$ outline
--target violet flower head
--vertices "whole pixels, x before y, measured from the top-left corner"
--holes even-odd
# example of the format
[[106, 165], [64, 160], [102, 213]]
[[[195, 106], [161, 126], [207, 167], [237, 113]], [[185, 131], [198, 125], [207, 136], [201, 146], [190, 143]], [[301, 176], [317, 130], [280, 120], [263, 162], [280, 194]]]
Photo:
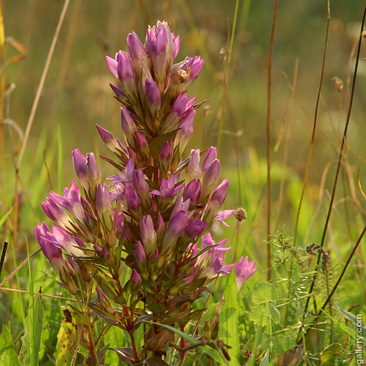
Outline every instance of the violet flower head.
[[246, 256], [245, 258], [241, 257], [237, 263], [235, 265], [236, 283], [239, 291], [243, 284], [243, 283], [257, 271], [257, 268], [254, 268], [256, 263], [255, 261], [249, 262], [248, 261], [248, 257]]

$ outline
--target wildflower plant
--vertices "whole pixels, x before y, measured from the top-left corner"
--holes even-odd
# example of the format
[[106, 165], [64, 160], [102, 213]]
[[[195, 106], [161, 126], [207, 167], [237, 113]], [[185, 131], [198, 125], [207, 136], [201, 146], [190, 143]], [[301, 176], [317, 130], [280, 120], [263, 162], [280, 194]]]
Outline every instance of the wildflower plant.
[[[96, 126], [101, 137], [116, 159], [102, 158], [114, 166], [117, 173], [109, 178], [109, 184], [104, 181], [93, 153], [82, 154], [77, 148], [71, 153], [79, 185], [74, 179], [70, 188], [65, 188], [62, 196], [52, 191], [42, 205], [44, 212], [54, 223], [51, 230], [44, 222], [35, 228], [35, 235], [43, 252], [57, 272], [62, 285], [77, 298], [81, 307], [78, 311], [86, 316], [79, 321], [90, 331], [83, 333], [82, 343], [89, 351], [89, 364], [103, 363], [105, 350], [98, 348], [99, 337], [93, 331], [96, 317], [101, 318], [108, 324], [102, 333], [114, 325], [129, 333], [131, 348], [122, 345], [115, 349], [122, 360], [129, 364], [165, 365], [163, 358], [169, 346], [177, 348], [182, 356], [187, 351], [175, 344], [175, 334], [169, 327], [191, 332], [190, 322], [198, 318], [204, 309], [194, 310], [192, 303], [209, 291], [208, 286], [220, 275], [228, 275], [231, 270], [235, 271], [238, 289], [256, 270], [254, 262], [248, 262], [248, 258], [242, 258], [235, 264], [226, 264], [223, 257], [231, 249], [226, 246], [226, 240], [216, 243], [209, 232], [215, 220], [225, 225], [225, 221], [235, 210], [221, 210], [228, 191], [229, 179], [220, 180], [220, 164], [215, 146], [202, 151], [192, 150], [188, 159], [183, 160], [186, 147], [193, 132], [193, 122], [197, 106], [195, 98], [188, 97], [187, 88], [198, 78], [205, 61], [198, 56], [174, 63], [180, 49], [180, 38], [172, 33], [167, 22], [158, 22], [156, 26], [148, 28], [144, 45], [133, 31], [127, 38], [128, 52], [118, 51], [114, 58], [107, 57], [107, 64], [111, 72], [118, 80], [117, 85], [110, 85], [121, 106], [121, 126], [124, 138], [123, 142], [101, 126]], [[141, 349], [135, 344], [135, 332], [144, 325], [144, 341]], [[201, 337], [202, 344], [215, 347], [209, 340]]]

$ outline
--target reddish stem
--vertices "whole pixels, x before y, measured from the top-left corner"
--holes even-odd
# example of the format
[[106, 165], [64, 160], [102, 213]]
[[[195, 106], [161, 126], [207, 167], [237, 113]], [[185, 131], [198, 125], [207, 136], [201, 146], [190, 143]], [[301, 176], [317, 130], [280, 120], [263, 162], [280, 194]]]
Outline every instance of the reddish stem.
[[129, 332], [130, 337], [132, 345], [133, 350], [135, 357], [136, 360], [138, 360], [138, 355], [136, 347], [136, 345], [133, 332]]
[[[185, 341], [183, 337], [181, 337], [180, 342], [180, 348], [183, 349], [184, 349], [185, 345]], [[185, 355], [185, 351], [181, 351], [180, 354], [180, 359], [183, 359]], [[180, 329], [183, 333], [184, 331], [184, 326], [182, 325], [181, 324]]]

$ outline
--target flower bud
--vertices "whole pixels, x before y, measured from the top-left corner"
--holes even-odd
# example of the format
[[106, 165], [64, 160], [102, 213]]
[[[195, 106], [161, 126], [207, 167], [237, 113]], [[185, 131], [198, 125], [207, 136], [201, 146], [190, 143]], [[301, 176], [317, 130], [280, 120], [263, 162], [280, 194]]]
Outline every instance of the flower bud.
[[52, 229], [54, 238], [55, 238], [60, 248], [63, 248], [69, 254], [76, 257], [85, 257], [85, 253], [84, 252], [80, 247], [85, 247], [85, 243], [84, 243], [69, 233], [65, 230], [55, 225], [53, 225]]
[[178, 150], [179, 158], [183, 153], [185, 148], [193, 132], [193, 121], [195, 114], [195, 110], [192, 109], [183, 117], [179, 125], [179, 129], [177, 133], [175, 141], [175, 145], [178, 146]]
[[110, 132], [98, 125], [96, 125], [96, 126], [101, 137], [103, 141], [110, 150], [119, 157], [120, 160], [125, 164], [127, 163], [128, 159], [128, 153], [127, 149], [123, 146], [119, 140], [119, 139], [115, 138]]
[[116, 59], [118, 64], [117, 69], [118, 78], [123, 86], [124, 91], [127, 95], [131, 95], [136, 94], [136, 89], [134, 72], [130, 55], [126, 52], [120, 51], [116, 54]]
[[154, 117], [156, 113], [156, 111], [160, 109], [161, 105], [161, 97], [160, 92], [154, 80], [145, 79], [145, 93], [147, 102], [152, 116]]
[[74, 274], [74, 272], [70, 265], [65, 259], [62, 254], [62, 250], [57, 246], [57, 242], [54, 236], [51, 232], [46, 224], [43, 221], [42, 224], [35, 227], [34, 232], [36, 239], [40, 245], [42, 251], [56, 271], [59, 276], [61, 281], [72, 294], [76, 294], [77, 290], [73, 281], [72, 277]]
[[128, 35], [127, 40], [127, 44], [131, 58], [134, 69], [135, 70], [137, 74], [141, 75], [141, 72], [144, 65], [148, 66], [149, 68], [151, 62], [147, 53], [144, 46], [135, 32], [133, 32]]
[[155, 77], [159, 82], [163, 82], [165, 80], [167, 72], [171, 68], [173, 46], [172, 42], [171, 33], [167, 22], [158, 22], [156, 28], [149, 28], [147, 32], [146, 39], [146, 43], [151, 55]]
[[188, 111], [193, 110], [193, 106], [197, 98], [188, 99], [187, 92], [185, 92], [178, 95], [175, 100], [171, 110], [164, 123], [162, 130], [164, 133], [172, 131], [177, 128], [179, 122], [185, 115]]
[[160, 252], [161, 256], [163, 256], [166, 254], [170, 254], [174, 249], [175, 244], [181, 235], [184, 231], [187, 225], [188, 221], [188, 215], [185, 211], [181, 210], [174, 214], [171, 219], [163, 240]]
[[41, 205], [46, 215], [57, 224], [72, 233], [76, 233], [74, 227], [73, 227], [69, 217], [59, 205], [51, 198], [47, 197], [45, 202], [41, 202]]
[[134, 190], [129, 186], [127, 186], [125, 190], [126, 192], [126, 198], [128, 209], [132, 211], [136, 212], [140, 211], [141, 204], [141, 200], [140, 198]]
[[72, 151], [72, 156], [75, 169], [81, 184], [89, 198], [94, 201], [98, 184], [101, 183], [101, 173], [97, 164], [93, 153], [87, 153], [85, 159], [78, 148]]
[[141, 275], [144, 279], [146, 279], [150, 276], [149, 275], [147, 267], [147, 260], [145, 251], [141, 241], [138, 241], [136, 244], [135, 257], [137, 265], [140, 271]]
[[210, 195], [217, 185], [219, 181], [220, 177], [221, 170], [220, 163], [218, 159], [216, 159], [211, 165], [208, 169], [204, 175], [202, 180], [202, 184], [201, 199], [203, 199]]
[[223, 181], [216, 189], [213, 193], [207, 205], [204, 220], [210, 224], [220, 209], [226, 197], [227, 192], [229, 183], [229, 179], [224, 179]]
[[157, 235], [155, 231], [153, 221], [150, 215], [146, 215], [141, 217], [140, 224], [140, 233], [143, 245], [147, 256], [149, 256], [156, 250], [157, 246], [156, 247], [157, 241]]
[[189, 221], [185, 229], [185, 233], [189, 238], [193, 238], [202, 234], [205, 230], [207, 226], [207, 223], [203, 221], [199, 220], [193, 220]]
[[189, 199], [192, 204], [197, 204], [201, 193], [201, 183], [199, 179], [195, 179], [191, 181], [190, 181], [184, 190], [184, 199], [185, 201]]
[[162, 170], [164, 174], [168, 171], [173, 155], [173, 147], [172, 142], [168, 140], [169, 141], [165, 141], [159, 153], [159, 163]]
[[129, 145], [133, 148], [135, 147], [134, 134], [137, 130], [136, 125], [130, 113], [125, 106], [121, 106], [121, 126], [124, 133], [127, 141]]
[[141, 284], [142, 280], [142, 279], [139, 273], [138, 273], [133, 267], [132, 272], [130, 279], [132, 285], [133, 284], [135, 286], [139, 286]]
[[149, 208], [151, 204], [151, 202], [149, 192], [149, 186], [145, 179], [145, 177], [141, 169], [137, 170], [135, 170], [132, 175], [132, 181], [137, 194], [138, 194], [144, 207]]
[[96, 288], [96, 290], [99, 302], [102, 307], [110, 314], [115, 316], [117, 313], [112, 304], [109, 300], [99, 288]]
[[198, 179], [201, 177], [200, 156], [200, 150], [198, 149], [196, 150], [192, 149], [191, 151], [191, 155], [186, 171], [186, 181], [190, 181], [193, 179]]
[[138, 154], [141, 154], [142, 158], [150, 162], [151, 156], [147, 140], [145, 136], [141, 133], [137, 131], [134, 133], [135, 139], [135, 141], [137, 149], [136, 149]]
[[212, 164], [217, 158], [217, 151], [216, 147], [212, 147], [212, 145], [208, 150], [202, 164], [202, 172], [205, 173], [206, 173], [209, 168]]

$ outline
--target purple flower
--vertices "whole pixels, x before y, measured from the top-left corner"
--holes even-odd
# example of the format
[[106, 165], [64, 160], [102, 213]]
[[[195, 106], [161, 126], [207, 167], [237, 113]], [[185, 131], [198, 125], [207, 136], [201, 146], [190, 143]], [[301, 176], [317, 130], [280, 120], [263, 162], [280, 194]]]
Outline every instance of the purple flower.
[[73, 163], [80, 182], [85, 191], [89, 197], [93, 200], [95, 200], [96, 191], [97, 187], [101, 182], [101, 173], [97, 164], [93, 153], [87, 153], [85, 158], [82, 154], [79, 149], [72, 150]]
[[188, 200], [189, 199], [192, 204], [197, 204], [201, 193], [201, 183], [199, 179], [195, 179], [191, 181], [185, 186], [184, 193], [184, 200]]
[[181, 120], [179, 125], [179, 129], [177, 133], [175, 143], [178, 148], [180, 157], [183, 153], [185, 148], [193, 132], [193, 121], [195, 114], [195, 110], [191, 109], [187, 113]]
[[164, 124], [163, 128], [163, 132], [168, 132], [172, 131], [177, 128], [180, 121], [189, 111], [193, 111], [193, 106], [196, 100], [196, 97], [190, 100], [186, 92], [179, 94], [175, 100], [171, 110]]
[[133, 32], [128, 35], [127, 39], [127, 43], [130, 55], [134, 69], [140, 75], [144, 66], [150, 67], [151, 62], [148, 56], [144, 46], [135, 32]]
[[44, 254], [50, 262], [53, 265], [59, 261], [62, 257], [62, 251], [58, 245], [57, 246], [57, 241], [45, 222], [43, 221], [41, 225], [37, 225], [34, 230], [35, 237], [41, 247], [41, 249]]
[[168, 170], [173, 157], [173, 147], [172, 142], [168, 140], [169, 141], [165, 141], [159, 153], [159, 160], [160, 166], [164, 175]]
[[46, 215], [53, 221], [62, 227], [70, 231], [74, 233], [75, 229], [72, 225], [69, 217], [59, 205], [51, 198], [47, 197], [45, 202], [41, 202], [41, 205]]
[[212, 145], [208, 150], [202, 164], [202, 172], [204, 173], [208, 172], [207, 171], [215, 160], [217, 159], [217, 151], [216, 147], [212, 147]]
[[141, 239], [147, 256], [150, 256], [157, 248], [157, 235], [155, 231], [153, 221], [150, 215], [146, 215], [141, 217], [140, 224], [140, 229]]
[[125, 190], [128, 209], [134, 211], [134, 212], [138, 212], [141, 206], [141, 200], [140, 198], [134, 190], [129, 186], [127, 186]]
[[84, 251], [81, 248], [85, 247], [85, 243], [78, 239], [74, 236], [69, 233], [65, 230], [55, 225], [54, 224], [52, 228], [54, 238], [55, 238], [56, 242], [55, 244], [60, 248], [64, 249], [67, 253], [73, 256], [78, 257], [84, 257], [85, 255]]
[[200, 154], [200, 149], [196, 150], [192, 149], [191, 152], [191, 156], [188, 164], [186, 170], [186, 181], [190, 181], [193, 179], [197, 179], [201, 178]]
[[161, 250], [161, 255], [170, 254], [174, 250], [174, 246], [177, 241], [184, 231], [187, 225], [188, 221], [188, 214], [184, 211], [179, 211], [174, 214], [171, 218], [162, 243]]
[[236, 210], [222, 210], [224, 211], [219, 211], [215, 218], [215, 220], [216, 220], [222, 224], [223, 226], [228, 227], [230, 226], [223, 221], [224, 220], [232, 215], [235, 211]]
[[160, 110], [161, 102], [161, 97], [160, 92], [154, 80], [145, 79], [145, 93], [148, 106], [153, 117], [154, 116], [156, 112], [159, 108]]
[[40, 245], [43, 253], [45, 255], [57, 272], [61, 280], [72, 294], [76, 294], [77, 290], [72, 279], [74, 272], [69, 263], [65, 259], [62, 254], [62, 250], [57, 246], [57, 240], [44, 222], [42, 224], [35, 227], [34, 232], [36, 239]]
[[205, 230], [207, 226], [207, 223], [203, 221], [199, 220], [193, 220], [189, 221], [185, 229], [185, 233], [189, 238], [193, 238], [202, 234]]
[[178, 54], [179, 53], [180, 45], [180, 38], [179, 34], [176, 38], [175, 36], [172, 32], [171, 34], [173, 46], [172, 55], [172, 60], [174, 60]]
[[139, 265], [145, 265], [146, 263], [146, 256], [144, 248], [140, 240], [136, 244], [136, 249], [135, 253], [136, 261], [138, 264]]
[[176, 188], [175, 185], [176, 175], [172, 174], [167, 181], [164, 177], [162, 179], [159, 190], [152, 190], [151, 194], [159, 196], [165, 199], [170, 199], [174, 197], [179, 191], [183, 186], [183, 184], [179, 185]]
[[148, 184], [145, 179], [145, 177], [141, 169], [137, 170], [135, 170], [132, 175], [132, 182], [136, 192], [139, 196], [144, 207], [146, 208], [150, 207], [151, 204], [149, 192], [149, 188]]
[[178, 92], [182, 92], [186, 90], [198, 77], [204, 65], [204, 61], [200, 56], [196, 56], [192, 58], [187, 57], [184, 61], [179, 63], [172, 66], [172, 88]]
[[212, 192], [216, 187], [219, 181], [220, 177], [221, 170], [220, 163], [218, 159], [217, 159], [213, 161], [213, 162], [207, 170], [202, 179], [202, 184], [201, 199], [203, 199], [210, 195]]
[[213, 222], [212, 221], [216, 216], [222, 205], [225, 200], [228, 188], [229, 183], [228, 179], [224, 179], [223, 181], [216, 189], [213, 193], [209, 201], [205, 210], [205, 214], [204, 219], [209, 223]]
[[80, 194], [80, 190], [76, 183], [74, 179], [72, 179], [72, 184], [71, 188], [65, 188], [63, 197], [51, 191], [50, 194], [51, 198], [56, 202], [62, 207], [71, 213], [76, 220], [80, 223], [87, 225], [87, 220], [85, 212], [83, 206], [82, 199]]
[[243, 283], [257, 271], [257, 268], [254, 268], [256, 263], [255, 261], [249, 262], [248, 261], [248, 257], [246, 256], [245, 258], [241, 257], [237, 263], [235, 265], [235, 269], [236, 281], [238, 289], [239, 291], [241, 287], [242, 287]]
[[130, 279], [131, 283], [136, 286], [140, 285], [142, 281], [142, 279], [139, 273], [134, 269], [132, 269], [132, 273]]
[[[147, 31], [146, 40], [146, 44], [150, 52], [152, 60], [155, 78], [161, 83], [165, 78], [167, 72], [171, 67], [173, 56], [173, 42], [170, 30], [168, 23], [164, 21], [162, 22], [159, 21], [156, 27], [150, 28]], [[177, 47], [177, 43], [175, 47], [175, 52]]]
[[128, 153], [127, 149], [123, 146], [119, 139], [114, 137], [110, 132], [98, 125], [96, 125], [98, 131], [103, 141], [106, 145], [113, 153], [117, 155], [124, 164], [127, 163], [128, 159]]

